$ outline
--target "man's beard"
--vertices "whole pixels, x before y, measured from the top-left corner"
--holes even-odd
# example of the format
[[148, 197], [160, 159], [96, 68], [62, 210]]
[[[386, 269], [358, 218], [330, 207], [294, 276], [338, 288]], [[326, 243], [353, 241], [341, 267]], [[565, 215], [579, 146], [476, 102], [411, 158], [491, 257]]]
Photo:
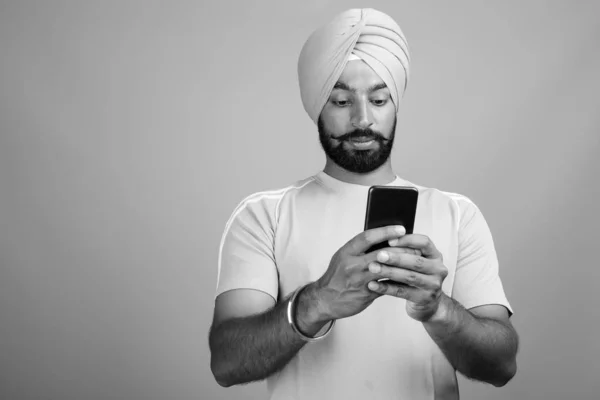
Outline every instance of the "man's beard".
[[[390, 156], [395, 136], [397, 117], [395, 115], [393, 126], [388, 140], [380, 132], [374, 131], [368, 128], [363, 130], [358, 129], [339, 136], [341, 140], [337, 146], [333, 142], [331, 133], [327, 131], [320, 116], [318, 122], [319, 139], [322, 147], [328, 157], [336, 164], [340, 167], [349, 172], [362, 174], [371, 172], [382, 166], [386, 162]], [[343, 141], [364, 136], [374, 138], [378, 143], [377, 148], [364, 150], [356, 149], [346, 149]]]

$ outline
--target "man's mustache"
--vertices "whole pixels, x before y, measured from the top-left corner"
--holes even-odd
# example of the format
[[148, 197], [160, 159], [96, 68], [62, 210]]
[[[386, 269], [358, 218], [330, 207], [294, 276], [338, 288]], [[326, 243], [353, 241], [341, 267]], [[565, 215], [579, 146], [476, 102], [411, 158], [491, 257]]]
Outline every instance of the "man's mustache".
[[371, 138], [380, 141], [385, 141], [389, 139], [384, 138], [382, 134], [369, 128], [365, 129], [357, 129], [348, 133], [335, 138], [336, 140], [343, 141], [355, 139], [365, 137]]

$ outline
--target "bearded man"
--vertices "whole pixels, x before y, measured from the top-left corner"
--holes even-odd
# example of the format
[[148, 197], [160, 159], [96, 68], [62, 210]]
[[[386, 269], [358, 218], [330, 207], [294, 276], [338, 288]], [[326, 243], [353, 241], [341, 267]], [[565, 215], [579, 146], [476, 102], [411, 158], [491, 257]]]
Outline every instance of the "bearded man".
[[[299, 55], [298, 72], [303, 108], [316, 125], [326, 160], [324, 169], [283, 189], [255, 193], [242, 200], [227, 223], [220, 243], [214, 317], [210, 333], [211, 369], [217, 382], [224, 387], [266, 379], [270, 399], [378, 399], [459, 399], [456, 370], [468, 377], [497, 386], [505, 385], [515, 374], [518, 337], [509, 319], [513, 312], [500, 281], [498, 261], [489, 227], [478, 207], [468, 197], [414, 184], [393, 172], [390, 155], [393, 145], [398, 110], [409, 80], [410, 53], [406, 38], [398, 25], [390, 16], [373, 9], [350, 9], [315, 31], [308, 39]], [[413, 234], [407, 234], [402, 226], [390, 226], [363, 231], [368, 190], [372, 185], [411, 186], [418, 189], [418, 204]], [[372, 245], [386, 241], [389, 247], [367, 253]]]

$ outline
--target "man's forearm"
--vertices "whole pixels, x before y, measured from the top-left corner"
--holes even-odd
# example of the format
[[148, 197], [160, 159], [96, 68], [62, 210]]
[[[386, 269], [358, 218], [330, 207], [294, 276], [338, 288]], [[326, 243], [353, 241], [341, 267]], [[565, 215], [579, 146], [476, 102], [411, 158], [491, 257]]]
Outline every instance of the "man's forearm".
[[[287, 319], [287, 309], [289, 298], [276, 304], [272, 309], [262, 313], [246, 317], [229, 319], [210, 329], [209, 343], [211, 351], [211, 368], [218, 383], [225, 387], [264, 379], [283, 368], [306, 343], [293, 330], [290, 326]], [[312, 285], [308, 285], [305, 289], [301, 291], [297, 299], [296, 321], [299, 328], [304, 334], [311, 337], [316, 335], [327, 321], [321, 321], [315, 311], [317, 299]]]
[[514, 375], [516, 371], [516, 364], [515, 359], [518, 346], [518, 336], [512, 327], [497, 320], [475, 316], [456, 301], [442, 294], [442, 302], [439, 310], [432, 319], [424, 323], [426, 330], [455, 368], [467, 377], [500, 386], [506, 384]]

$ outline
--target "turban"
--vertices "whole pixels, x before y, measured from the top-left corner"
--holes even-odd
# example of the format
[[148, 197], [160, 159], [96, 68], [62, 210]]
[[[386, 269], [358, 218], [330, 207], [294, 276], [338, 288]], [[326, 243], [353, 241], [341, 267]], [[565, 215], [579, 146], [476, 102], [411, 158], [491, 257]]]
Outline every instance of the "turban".
[[387, 86], [391, 93], [392, 100], [398, 113], [399, 101], [403, 96], [408, 82], [410, 57], [407, 41], [398, 24], [389, 16], [374, 9], [351, 9], [337, 15], [329, 22], [312, 33], [302, 48], [298, 62], [298, 73], [301, 96], [304, 108], [316, 125], [322, 109], [326, 103], [334, 86], [352, 55], [361, 59], [374, 70]]

